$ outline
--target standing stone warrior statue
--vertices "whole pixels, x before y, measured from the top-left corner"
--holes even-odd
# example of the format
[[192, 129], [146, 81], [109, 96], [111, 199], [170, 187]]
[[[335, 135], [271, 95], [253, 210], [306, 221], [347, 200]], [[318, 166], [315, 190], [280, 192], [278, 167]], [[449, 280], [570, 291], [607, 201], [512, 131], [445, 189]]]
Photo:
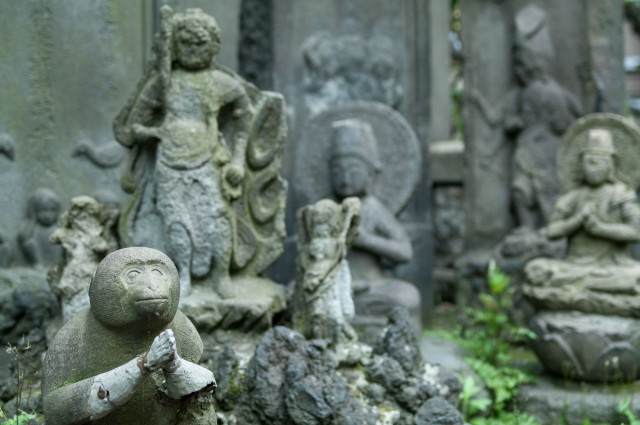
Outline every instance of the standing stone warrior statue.
[[353, 340], [357, 337], [349, 322], [355, 314], [355, 309], [352, 296], [351, 275], [346, 257], [347, 252], [357, 235], [361, 206], [358, 198], [352, 197], [343, 200], [340, 205], [331, 200], [322, 200], [313, 205], [301, 208], [297, 213], [298, 255], [296, 282], [292, 303], [294, 327], [309, 339], [321, 338], [327, 340], [331, 346], [347, 340]]
[[114, 122], [116, 140], [131, 150], [128, 168], [122, 180], [123, 189], [134, 194], [133, 202], [121, 213], [120, 233], [125, 244], [151, 246], [167, 252], [179, 269], [183, 295], [189, 291], [192, 278], [203, 279], [224, 299], [234, 295], [230, 280], [230, 268], [250, 273], [262, 272], [281, 253], [284, 236], [283, 212], [286, 183], [277, 175], [286, 137], [284, 102], [280, 95], [260, 91], [231, 72], [217, 65], [214, 61], [220, 46], [220, 30], [215, 20], [198, 9], [191, 9], [174, 15], [168, 5], [161, 8], [161, 28], [156, 47], [157, 63], [143, 79], [136, 92]]
[[336, 106], [316, 116], [310, 123], [306, 138], [300, 142], [296, 164], [299, 196], [312, 202], [325, 198], [343, 199], [358, 196], [362, 205], [362, 215], [358, 234], [348, 255], [348, 260], [353, 277], [354, 297], [358, 323], [371, 330], [386, 325], [386, 318], [392, 308], [399, 305], [408, 308], [416, 327], [421, 327], [420, 292], [413, 284], [388, 275], [387, 265], [408, 262], [413, 256], [411, 239], [395, 215], [404, 205], [413, 193], [421, 167], [421, 156], [415, 135], [406, 121], [396, 112], [382, 104], [367, 102], [354, 102]]
[[43, 369], [43, 390], [45, 421], [51, 425], [70, 425], [87, 423], [121, 425], [211, 425], [216, 423], [211, 391], [215, 384], [213, 373], [197, 365], [203, 349], [202, 342], [195, 328], [182, 312], [177, 310], [180, 294], [178, 272], [169, 258], [161, 252], [147, 248], [124, 248], [109, 255], [98, 265], [89, 290], [91, 307], [73, 318], [58, 332], [45, 357]]

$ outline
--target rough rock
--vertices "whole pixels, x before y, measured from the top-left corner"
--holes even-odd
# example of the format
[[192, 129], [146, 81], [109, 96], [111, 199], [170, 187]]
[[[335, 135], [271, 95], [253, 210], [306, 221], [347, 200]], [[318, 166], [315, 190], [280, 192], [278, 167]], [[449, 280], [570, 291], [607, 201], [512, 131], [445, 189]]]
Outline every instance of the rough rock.
[[425, 402], [418, 411], [414, 419], [414, 425], [463, 425], [464, 423], [462, 416], [451, 404], [441, 397], [433, 397]]
[[247, 396], [246, 403], [250, 409], [244, 412], [244, 423], [256, 423], [310, 425], [375, 424], [376, 414], [364, 406], [352, 393], [346, 380], [335, 372], [338, 366], [336, 358], [326, 348], [326, 343], [321, 340], [308, 341], [300, 334], [285, 327], [276, 327], [265, 335], [257, 346], [255, 355], [249, 363], [245, 377]]
[[18, 268], [0, 269], [0, 341], [5, 344], [9, 343], [15, 344], [25, 335], [35, 328], [43, 328], [44, 324], [56, 316], [59, 310], [57, 302], [46, 281], [46, 272], [41, 269]]

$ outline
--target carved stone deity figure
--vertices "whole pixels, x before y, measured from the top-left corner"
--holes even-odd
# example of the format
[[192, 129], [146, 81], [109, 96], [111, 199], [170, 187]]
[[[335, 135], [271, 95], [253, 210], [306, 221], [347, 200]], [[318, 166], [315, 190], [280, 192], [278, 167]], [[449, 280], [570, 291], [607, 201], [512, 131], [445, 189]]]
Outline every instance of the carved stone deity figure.
[[556, 176], [556, 154], [562, 135], [575, 119], [582, 114], [581, 105], [574, 95], [558, 83], [550, 74], [555, 55], [551, 41], [546, 12], [535, 5], [529, 5], [518, 12], [515, 18], [514, 71], [519, 87], [511, 92], [498, 108], [492, 107], [477, 90], [472, 90], [470, 99], [478, 104], [486, 119], [494, 125], [501, 125], [509, 136], [515, 139], [515, 149], [513, 157], [511, 178], [512, 202], [517, 224], [517, 231], [533, 231], [548, 223], [554, 203], [560, 193], [560, 186]]
[[60, 199], [56, 193], [49, 189], [45, 188], [39, 188], [33, 193], [28, 202], [27, 218], [21, 230], [18, 235], [18, 242], [23, 254], [30, 265], [35, 266], [49, 266], [59, 263], [62, 259], [62, 248], [53, 244], [48, 240], [55, 229], [61, 208]]
[[401, 80], [402, 70], [400, 53], [390, 38], [382, 36], [377, 36], [367, 39], [359, 35], [344, 35], [338, 36], [325, 32], [319, 32], [306, 39], [302, 46], [305, 69], [305, 104], [312, 114], [318, 113], [333, 105], [355, 100], [380, 102], [396, 109], [403, 99], [404, 92]]
[[379, 319], [383, 325], [390, 310], [397, 305], [408, 307], [416, 326], [420, 327], [420, 293], [414, 285], [387, 275], [387, 265], [409, 261], [413, 254], [411, 241], [407, 232], [395, 216], [413, 192], [421, 164], [420, 153], [415, 135], [404, 119], [396, 112], [382, 104], [363, 102], [356, 102], [336, 106], [317, 116], [309, 126], [308, 138], [301, 142], [299, 149], [305, 151], [305, 158], [298, 156], [298, 177], [306, 199], [321, 199], [325, 197], [333, 197], [340, 200], [354, 196], [360, 198], [362, 206], [362, 215], [358, 234], [348, 255], [348, 259], [354, 280], [354, 298], [357, 316], [356, 322], [375, 325]]
[[178, 272], [169, 258], [159, 251], [140, 247], [120, 249], [108, 255], [98, 266], [92, 279], [89, 291], [91, 307], [73, 318], [59, 331], [49, 348], [44, 361], [42, 390], [46, 423], [53, 425], [67, 425], [91, 423], [100, 424], [212, 425], [216, 423], [211, 391], [215, 384], [213, 373], [197, 364], [203, 351], [202, 342], [194, 326], [178, 308], [180, 293]]
[[[629, 146], [615, 145], [611, 129], [604, 127], [588, 129], [580, 140], [584, 141], [579, 151], [574, 147], [567, 147], [565, 155], [573, 154], [579, 156], [579, 161], [570, 163], [565, 160], [565, 166], [573, 166], [579, 183], [558, 200], [546, 231], [549, 239], [568, 238], [568, 249], [564, 259], [536, 259], [527, 264], [525, 271], [529, 285], [529, 293], [543, 304], [568, 303], [562, 307], [587, 312], [628, 315], [640, 317], [640, 312], [632, 310], [628, 302], [635, 297], [640, 301], [640, 264], [630, 257], [630, 244], [640, 241], [640, 209], [634, 187], [629, 184], [629, 177], [621, 178], [619, 163], [628, 161], [633, 155]], [[557, 300], [551, 294], [557, 292], [563, 301]]]
[[343, 199], [340, 205], [331, 200], [322, 200], [313, 205], [301, 208], [297, 213], [298, 255], [296, 282], [292, 303], [294, 327], [309, 339], [321, 338], [334, 346], [342, 342], [357, 339], [356, 334], [349, 322], [355, 314], [355, 309], [352, 296], [351, 275], [346, 257], [347, 251], [357, 236], [361, 205], [357, 197]]
[[223, 298], [233, 297], [234, 290], [229, 277], [232, 269], [255, 275], [273, 262], [281, 254], [284, 235], [283, 213], [286, 184], [278, 175], [286, 134], [283, 99], [280, 95], [260, 91], [230, 71], [215, 64], [221, 41], [219, 28], [214, 18], [197, 9], [174, 14], [168, 6], [161, 8], [161, 26], [156, 45], [156, 66], [151, 68], [128, 103], [115, 120], [114, 131], [117, 140], [131, 151], [128, 167], [122, 181], [125, 190], [134, 194], [133, 201], [121, 214], [120, 234], [125, 244], [150, 246], [167, 252], [179, 269], [182, 294], [189, 293], [192, 278], [203, 280]]
[[[607, 329], [601, 315], [640, 317], [640, 263], [631, 258], [630, 245], [640, 241], [640, 205], [637, 200], [636, 189], [640, 184], [640, 173], [636, 167], [640, 157], [640, 129], [624, 118], [608, 114], [594, 114], [577, 121], [567, 133], [558, 156], [561, 180], [569, 190], [556, 202], [546, 233], [550, 239], [567, 238], [567, 253], [563, 259], [540, 258], [530, 261], [525, 268], [527, 282], [522, 291], [535, 306], [546, 310], [577, 311], [588, 314], [581, 316], [576, 313], [568, 317], [539, 315], [534, 321], [534, 329], [542, 336], [538, 343], [545, 364], [556, 362], [555, 372], [572, 374], [583, 379], [598, 380], [612, 380], [617, 376], [611, 364], [604, 364], [617, 355], [622, 362], [620, 373], [627, 379], [635, 379], [638, 367], [638, 353], [624, 340], [640, 330], [640, 323], [623, 323], [619, 329]], [[557, 335], [553, 333], [569, 333], [573, 336]], [[589, 352], [588, 360], [580, 352]], [[560, 358], [550, 361], [561, 352]], [[606, 319], [612, 323], [618, 319]]]
[[118, 248], [117, 239], [113, 229], [119, 213], [117, 208], [102, 205], [92, 198], [87, 196], [72, 198], [69, 210], [62, 215], [59, 226], [50, 237], [52, 243], [60, 244], [64, 250], [64, 264], [50, 272], [48, 278], [50, 287], [61, 303], [63, 324], [78, 313], [89, 307], [89, 283], [97, 266], [104, 257]]

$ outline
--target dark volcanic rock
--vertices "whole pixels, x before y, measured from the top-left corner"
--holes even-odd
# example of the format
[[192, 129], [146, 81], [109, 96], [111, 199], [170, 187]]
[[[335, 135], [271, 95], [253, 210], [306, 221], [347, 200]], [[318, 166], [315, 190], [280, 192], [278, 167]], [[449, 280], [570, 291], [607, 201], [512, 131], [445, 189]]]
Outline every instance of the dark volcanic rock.
[[[335, 372], [338, 366], [336, 359], [326, 348], [326, 343], [321, 340], [308, 341], [300, 334], [285, 327], [276, 327], [265, 335], [259, 343], [254, 356], [249, 363], [245, 377], [247, 404], [252, 412], [245, 412], [263, 423], [271, 425], [361, 425], [374, 424], [377, 416], [365, 407], [351, 392], [346, 380]], [[242, 413], [240, 413], [246, 423], [253, 419]]]
[[421, 369], [423, 363], [417, 338], [412, 328], [409, 313], [406, 309], [399, 307], [395, 307], [391, 312], [389, 316], [389, 324], [381, 333], [378, 337], [374, 349], [374, 354], [385, 355], [394, 359], [399, 363], [406, 372], [415, 371]]
[[414, 425], [463, 425], [464, 423], [461, 415], [451, 404], [441, 397], [433, 397], [426, 401], [420, 408], [414, 418]]

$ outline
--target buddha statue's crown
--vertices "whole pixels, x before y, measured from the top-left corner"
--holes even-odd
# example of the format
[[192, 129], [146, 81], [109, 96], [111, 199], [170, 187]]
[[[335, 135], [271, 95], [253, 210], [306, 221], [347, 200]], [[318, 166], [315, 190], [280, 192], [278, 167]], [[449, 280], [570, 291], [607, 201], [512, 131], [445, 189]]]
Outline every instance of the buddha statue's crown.
[[582, 152], [597, 153], [612, 154], [616, 153], [611, 132], [605, 129], [594, 129], [589, 131], [587, 142]]
[[358, 119], [346, 119], [337, 121], [332, 124], [332, 134], [331, 159], [347, 156], [355, 156], [362, 159], [376, 170], [380, 169], [377, 144], [372, 128], [369, 123]]
[[548, 58], [553, 57], [554, 53], [550, 34], [547, 23], [547, 16], [546, 12], [535, 4], [531, 4], [521, 9], [516, 15], [515, 20], [515, 42], [518, 47]]

